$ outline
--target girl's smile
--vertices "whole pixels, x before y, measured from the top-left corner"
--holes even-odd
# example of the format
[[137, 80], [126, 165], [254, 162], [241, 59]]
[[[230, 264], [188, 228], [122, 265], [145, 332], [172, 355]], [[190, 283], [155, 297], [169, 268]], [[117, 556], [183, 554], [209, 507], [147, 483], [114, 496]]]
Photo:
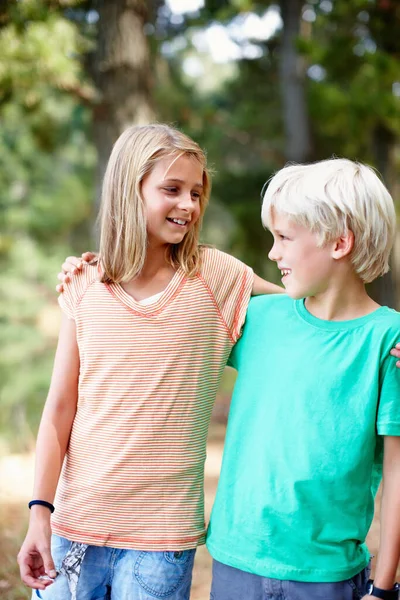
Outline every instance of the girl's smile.
[[200, 201], [203, 191], [203, 167], [196, 159], [186, 155], [175, 157], [166, 157], [158, 161], [149, 175], [144, 178], [142, 186], [142, 194], [146, 210], [147, 222], [147, 230], [149, 241], [152, 245], [179, 244], [187, 232], [197, 221], [200, 216]]

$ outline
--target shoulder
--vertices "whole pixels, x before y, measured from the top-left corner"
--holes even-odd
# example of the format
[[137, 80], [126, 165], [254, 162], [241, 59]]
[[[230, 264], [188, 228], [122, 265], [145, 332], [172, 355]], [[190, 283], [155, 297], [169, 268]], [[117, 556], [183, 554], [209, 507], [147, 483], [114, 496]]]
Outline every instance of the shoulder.
[[215, 248], [204, 246], [201, 251], [201, 258], [200, 275], [206, 278], [211, 277], [227, 277], [231, 276], [236, 277], [241, 273], [247, 271], [252, 273], [252, 269], [240, 260], [230, 255]]
[[98, 265], [96, 264], [94, 265], [86, 265], [76, 274], [71, 276], [70, 282], [64, 285], [64, 290], [73, 293], [84, 293], [91, 284], [100, 279], [100, 275]]
[[400, 341], [400, 313], [395, 310], [388, 307], [382, 307], [377, 312], [376, 318], [374, 320], [374, 328], [380, 332], [380, 335], [390, 347]]
[[216, 268], [231, 268], [233, 269], [242, 268], [246, 266], [242, 261], [237, 258], [210, 246], [204, 246], [201, 250], [201, 270], [205, 269], [206, 270], [213, 267]]
[[270, 294], [268, 295], [261, 295], [252, 297], [249, 304], [248, 311], [248, 316], [257, 315], [261, 313], [269, 312], [272, 308], [274, 310], [274, 314], [281, 312], [285, 314], [294, 307], [294, 300], [285, 294]]
[[76, 274], [71, 276], [71, 280], [63, 285], [64, 290], [59, 297], [59, 304], [69, 318], [75, 318], [75, 310], [88, 289], [94, 282], [99, 280], [99, 275], [98, 265], [86, 265]]

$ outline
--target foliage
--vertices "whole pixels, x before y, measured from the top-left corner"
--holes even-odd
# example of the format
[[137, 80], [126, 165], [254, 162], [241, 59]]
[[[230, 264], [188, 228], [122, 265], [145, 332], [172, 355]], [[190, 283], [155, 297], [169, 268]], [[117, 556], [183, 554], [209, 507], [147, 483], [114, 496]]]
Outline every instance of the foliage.
[[[55, 276], [64, 257], [92, 247], [93, 196], [96, 150], [92, 141], [92, 116], [98, 105], [98, 95], [89, 76], [88, 65], [94, 59], [98, 19], [94, 0], [26, 0], [6, 3], [0, 7], [0, 311], [0, 333], [3, 342], [0, 356], [1, 402], [0, 438], [5, 446], [20, 450], [33, 443], [38, 418], [48, 385], [58, 325], [58, 311], [54, 290]], [[283, 122], [280, 69], [281, 27], [265, 40], [255, 36], [247, 41], [258, 51], [252, 56], [224, 64], [214, 64], [208, 55], [195, 45], [195, 40], [217, 22], [234, 32], [232, 24], [252, 13], [262, 16], [279, 3], [266, 0], [206, 0], [203, 10], [174, 19], [162, 0], [151, 0], [153, 22], [148, 24], [148, 40], [153, 56], [153, 94], [159, 120], [176, 124], [207, 149], [209, 161], [215, 173], [212, 201], [205, 217], [204, 239], [250, 263], [259, 273], [275, 279], [279, 273], [266, 261], [270, 239], [260, 226], [260, 193], [264, 182], [286, 162], [286, 142]], [[394, 0], [311, 0], [305, 2], [297, 45], [312, 128], [314, 159], [321, 159], [336, 154], [364, 160], [376, 165], [392, 186], [400, 169], [399, 137], [400, 133], [399, 3]], [[193, 58], [204, 72], [193, 76], [183, 67]], [[239, 48], [245, 42], [235, 39]]]
[[56, 274], [63, 257], [73, 248], [87, 247], [90, 229], [88, 222], [92, 208], [92, 174], [95, 162], [95, 153], [87, 134], [90, 122], [88, 109], [76, 101], [76, 90], [90, 89], [90, 83], [82, 83], [83, 75], [80, 56], [90, 45], [80, 35], [76, 26], [62, 15], [54, 4], [31, 1], [11, 5], [0, 29], [0, 113], [2, 125], [0, 132], [0, 334], [3, 341], [0, 359], [0, 400], [2, 407], [0, 426], [3, 442], [13, 449], [23, 449], [32, 445], [40, 412], [47, 391], [58, 326], [58, 313], [54, 291]]

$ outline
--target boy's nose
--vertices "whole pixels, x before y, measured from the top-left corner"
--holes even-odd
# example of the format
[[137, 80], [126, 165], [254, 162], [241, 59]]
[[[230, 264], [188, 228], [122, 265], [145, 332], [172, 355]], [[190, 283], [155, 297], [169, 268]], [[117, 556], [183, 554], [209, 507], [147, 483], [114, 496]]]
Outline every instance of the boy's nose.
[[278, 261], [280, 257], [276, 247], [276, 244], [274, 244], [268, 254], [268, 258], [272, 261]]

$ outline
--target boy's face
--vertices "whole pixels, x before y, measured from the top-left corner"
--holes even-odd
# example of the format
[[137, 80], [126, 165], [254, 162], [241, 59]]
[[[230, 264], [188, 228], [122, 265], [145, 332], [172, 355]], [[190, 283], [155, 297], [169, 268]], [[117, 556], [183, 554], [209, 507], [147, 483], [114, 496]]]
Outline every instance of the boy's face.
[[289, 219], [286, 215], [272, 211], [270, 228], [274, 238], [274, 243], [268, 257], [275, 262], [282, 273], [282, 281], [289, 296], [296, 299], [313, 296], [326, 291], [331, 280], [335, 261], [332, 255], [332, 244], [327, 244], [322, 247], [318, 246], [318, 239], [316, 234], [311, 232], [306, 228]]

